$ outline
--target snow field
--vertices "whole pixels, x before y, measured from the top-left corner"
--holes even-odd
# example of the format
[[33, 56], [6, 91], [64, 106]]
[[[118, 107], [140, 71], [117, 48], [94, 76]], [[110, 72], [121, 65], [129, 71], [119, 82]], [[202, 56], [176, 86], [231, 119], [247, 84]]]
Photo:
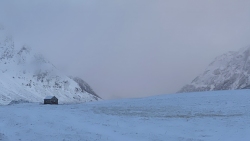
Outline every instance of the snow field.
[[238, 90], [236, 91], [222, 91], [214, 92], [192, 93], [164, 95], [145, 98], [116, 100], [80, 104], [66, 105], [43, 105], [36, 103], [30, 103], [4, 106], [0, 106], [0, 141], [42, 141], [46, 140], [50, 141], [71, 141], [69, 140], [80, 141], [250, 141], [250, 90]]

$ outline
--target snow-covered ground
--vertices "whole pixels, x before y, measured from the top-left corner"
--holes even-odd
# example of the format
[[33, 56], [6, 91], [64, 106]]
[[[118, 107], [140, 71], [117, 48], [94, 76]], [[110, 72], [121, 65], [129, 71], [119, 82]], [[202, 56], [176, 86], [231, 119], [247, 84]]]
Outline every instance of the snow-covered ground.
[[47, 140], [56, 141], [110, 141], [250, 141], [250, 90], [238, 90], [236, 91], [205, 92], [201, 93], [177, 94], [157, 96], [137, 99], [130, 99], [107, 101], [70, 105], [43, 105], [36, 103], [30, 103], [5, 106], [0, 106], [0, 141], [43, 141]]

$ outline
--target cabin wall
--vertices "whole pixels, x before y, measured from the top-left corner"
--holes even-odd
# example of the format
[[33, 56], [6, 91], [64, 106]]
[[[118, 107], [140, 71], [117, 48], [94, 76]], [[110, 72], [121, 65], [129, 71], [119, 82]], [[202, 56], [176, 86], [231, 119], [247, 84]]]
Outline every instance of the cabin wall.
[[53, 99], [44, 99], [44, 104], [58, 104], [58, 99], [55, 97], [51, 98]]

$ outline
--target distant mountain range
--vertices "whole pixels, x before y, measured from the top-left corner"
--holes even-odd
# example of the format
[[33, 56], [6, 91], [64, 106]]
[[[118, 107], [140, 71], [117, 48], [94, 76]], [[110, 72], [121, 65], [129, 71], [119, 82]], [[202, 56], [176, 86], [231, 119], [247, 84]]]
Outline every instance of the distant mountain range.
[[250, 47], [245, 47], [236, 52], [229, 52], [218, 57], [208, 66], [204, 73], [195, 78], [191, 83], [183, 87], [179, 92], [190, 92], [205, 91], [224, 90], [228, 90], [243, 89], [250, 88]]
[[0, 105], [7, 104], [11, 102], [19, 101], [36, 102], [42, 102], [45, 97], [50, 95], [54, 95], [59, 99], [59, 103], [76, 103], [92, 101], [96, 101], [101, 99], [92, 89], [85, 81], [78, 77], [69, 77], [63, 73], [41, 55], [34, 53], [29, 47], [23, 46], [20, 50], [16, 50], [14, 41], [12, 37], [4, 35], [4, 28], [0, 26]]

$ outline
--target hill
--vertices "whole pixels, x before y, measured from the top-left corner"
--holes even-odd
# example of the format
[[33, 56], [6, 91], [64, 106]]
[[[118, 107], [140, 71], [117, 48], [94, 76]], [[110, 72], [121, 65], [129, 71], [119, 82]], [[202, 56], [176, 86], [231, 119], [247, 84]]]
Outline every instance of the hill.
[[250, 47], [245, 47], [236, 52], [229, 52], [218, 57], [208, 66], [204, 73], [195, 78], [191, 83], [183, 87], [179, 92], [191, 92], [204, 91], [225, 90], [230, 90], [241, 89], [250, 88]]
[[100, 98], [92, 89], [88, 84], [81, 79], [71, 78], [64, 74], [59, 70], [51, 63], [47, 60], [40, 54], [35, 53], [32, 49], [26, 46], [21, 47], [21, 49], [17, 49], [15, 46], [15, 42], [11, 36], [5, 36], [3, 27], [0, 30], [0, 96], [0, 104], [4, 105], [13, 102], [17, 101], [36, 102], [42, 102], [45, 97], [49, 95], [53, 95], [59, 98], [59, 103], [78, 103], [92, 101], [100, 100]]

